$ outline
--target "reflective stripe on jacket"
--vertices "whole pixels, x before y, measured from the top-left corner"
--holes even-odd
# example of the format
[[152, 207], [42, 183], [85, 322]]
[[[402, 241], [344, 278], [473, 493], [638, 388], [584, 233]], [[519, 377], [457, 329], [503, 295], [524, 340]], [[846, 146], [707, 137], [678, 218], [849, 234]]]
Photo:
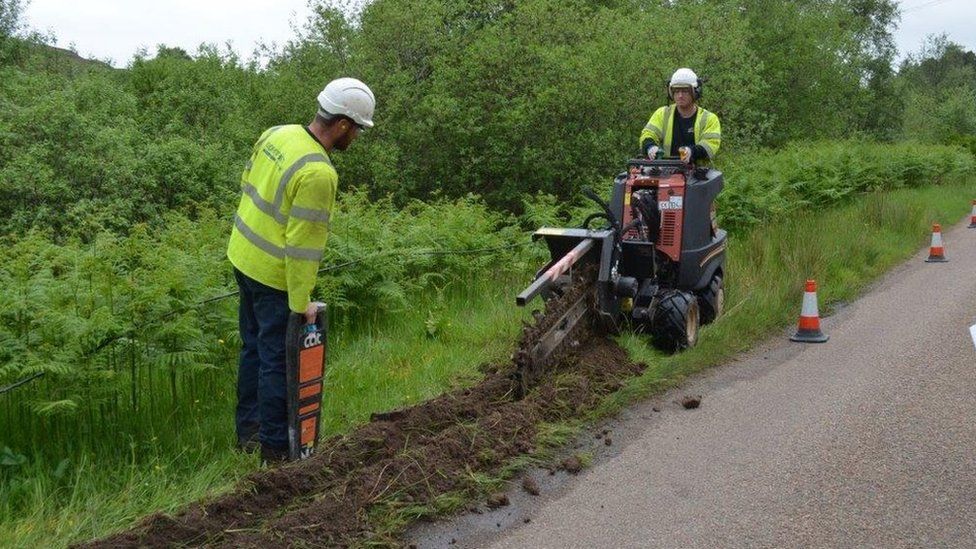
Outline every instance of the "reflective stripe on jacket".
[[270, 287], [287, 291], [290, 310], [303, 313], [308, 304], [328, 235], [330, 214], [333, 210], [339, 177], [322, 145], [301, 125], [287, 125], [270, 128], [264, 132], [254, 146], [241, 179], [242, 196], [235, 217], [227, 253], [232, 264], [245, 275]]
[[[647, 141], [651, 140], [666, 152], [671, 150], [674, 117], [677, 110], [673, 104], [657, 109], [652, 115], [640, 134], [639, 143], [640, 148], [645, 151]], [[708, 160], [713, 160], [721, 145], [721, 127], [718, 115], [697, 106], [694, 136], [696, 145], [700, 145], [708, 155]]]

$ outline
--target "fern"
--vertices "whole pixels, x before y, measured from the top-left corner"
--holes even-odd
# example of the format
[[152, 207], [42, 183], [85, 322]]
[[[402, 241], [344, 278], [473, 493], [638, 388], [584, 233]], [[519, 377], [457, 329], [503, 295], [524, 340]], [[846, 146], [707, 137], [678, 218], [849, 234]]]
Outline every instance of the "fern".
[[33, 402], [29, 405], [33, 412], [43, 417], [49, 417], [63, 415], [74, 415], [78, 410], [79, 406], [75, 400], [67, 399], [53, 401], [43, 401]]

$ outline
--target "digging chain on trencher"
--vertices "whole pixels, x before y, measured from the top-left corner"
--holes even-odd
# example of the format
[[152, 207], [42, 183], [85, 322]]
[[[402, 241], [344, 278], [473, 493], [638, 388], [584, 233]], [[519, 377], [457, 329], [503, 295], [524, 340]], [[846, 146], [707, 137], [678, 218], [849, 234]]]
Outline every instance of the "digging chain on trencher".
[[517, 398], [522, 398], [541, 376], [578, 344], [585, 331], [592, 326], [595, 295], [594, 291], [597, 272], [596, 265], [579, 266], [573, 270], [572, 279], [561, 295], [555, 295], [546, 301], [544, 314], [536, 316], [535, 321], [524, 326], [517, 348], [513, 356], [515, 374]]

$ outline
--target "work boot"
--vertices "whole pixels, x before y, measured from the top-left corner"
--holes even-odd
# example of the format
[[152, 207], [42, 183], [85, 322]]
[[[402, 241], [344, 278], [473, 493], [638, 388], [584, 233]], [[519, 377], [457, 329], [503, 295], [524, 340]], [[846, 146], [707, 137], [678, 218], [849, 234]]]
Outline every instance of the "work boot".
[[263, 467], [276, 466], [289, 461], [288, 449], [276, 449], [262, 444], [260, 447], [260, 454], [261, 464]]
[[260, 449], [260, 443], [256, 435], [248, 438], [238, 438], [235, 447], [236, 450], [242, 453], [250, 454], [257, 453]]

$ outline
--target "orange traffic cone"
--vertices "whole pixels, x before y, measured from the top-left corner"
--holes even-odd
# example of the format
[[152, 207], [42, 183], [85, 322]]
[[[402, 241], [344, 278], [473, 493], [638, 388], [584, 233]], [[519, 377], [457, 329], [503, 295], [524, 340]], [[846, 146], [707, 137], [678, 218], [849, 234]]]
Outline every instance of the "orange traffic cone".
[[972, 206], [971, 220], [971, 224], [967, 227], [970, 228], [976, 228], [976, 200], [973, 200]]
[[816, 292], [816, 280], [807, 280], [802, 304], [802, 308], [797, 332], [790, 339], [795, 342], [816, 343], [825, 342], [830, 338], [821, 331]]
[[938, 224], [934, 224], [929, 257], [924, 261], [929, 262], [947, 262], [948, 260], [945, 256], [941, 230], [941, 226]]

